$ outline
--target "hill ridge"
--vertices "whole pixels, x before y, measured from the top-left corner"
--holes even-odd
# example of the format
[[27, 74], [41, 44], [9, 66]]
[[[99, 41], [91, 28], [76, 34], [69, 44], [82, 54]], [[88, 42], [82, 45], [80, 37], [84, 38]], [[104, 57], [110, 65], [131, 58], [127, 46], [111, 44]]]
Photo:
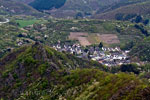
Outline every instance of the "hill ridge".
[[[1, 67], [0, 74], [0, 99], [13, 100], [15, 99], [20, 100], [27, 100], [31, 99], [36, 100], [40, 98], [48, 100], [58, 100], [62, 98], [69, 100], [79, 100], [86, 99], [91, 100], [91, 99], [95, 100], [104, 99], [117, 100], [121, 100], [128, 96], [129, 100], [135, 100], [136, 97], [140, 98], [145, 99], [149, 97], [150, 93], [149, 85], [148, 85], [132, 74], [131, 75], [123, 73], [114, 74], [108, 73], [106, 68], [98, 63], [91, 61], [80, 59], [72, 55], [65, 53], [58, 52], [53, 49], [38, 42], [35, 43], [35, 44], [18, 49], [7, 55], [2, 59], [0, 61], [1, 62], [0, 69]], [[103, 70], [105, 71], [100, 71], [100, 69]], [[15, 57], [10, 57], [13, 55]]]
[[110, 19], [115, 19], [116, 15], [118, 14], [122, 14], [126, 15], [130, 14], [135, 15], [133, 14], [142, 15], [147, 15], [149, 12], [150, 7], [149, 9], [150, 1], [145, 1], [143, 2], [134, 4], [128, 5], [121, 7], [118, 8], [104, 13], [93, 15], [95, 16], [91, 16], [94, 18], [101, 19], [107, 19], [112, 20]]

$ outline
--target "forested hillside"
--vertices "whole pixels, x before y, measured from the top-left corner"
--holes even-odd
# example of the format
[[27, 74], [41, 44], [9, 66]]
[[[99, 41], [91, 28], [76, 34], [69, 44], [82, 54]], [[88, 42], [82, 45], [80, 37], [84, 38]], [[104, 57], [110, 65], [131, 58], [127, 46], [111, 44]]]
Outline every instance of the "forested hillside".
[[[121, 8], [130, 5], [144, 2], [145, 1], [150, 1], [148, 0], [91, 0], [93, 1], [87, 0], [79, 0], [81, 1], [73, 0], [45, 0], [43, 3], [43, 0], [36, 0], [32, 2], [31, 1], [30, 5], [35, 8], [39, 10], [48, 10], [48, 11], [52, 16], [57, 17], [66, 17], [70, 16], [71, 17], [75, 17], [79, 15], [81, 16], [79, 17], [85, 17], [93, 15], [101, 14], [112, 11], [118, 8], [120, 9]], [[57, 8], [53, 11], [54, 10], [50, 10], [54, 8]]]
[[38, 10], [49, 10], [53, 8], [59, 8], [64, 5], [64, 3], [67, 1], [65, 0], [35, 0], [28, 5], [30, 5], [34, 8]]
[[[150, 1], [148, 0], [91, 0], [93, 1], [89, 0], [30, 0], [32, 1], [26, 0], [14, 0], [19, 2], [21, 2], [20, 1], [28, 4], [34, 8], [38, 10], [43, 11], [43, 10], [50, 14], [54, 17], [64, 17], [62, 18], [71, 17], [75, 17], [80, 15], [80, 17], [88, 17], [94, 15], [93, 17], [100, 18], [101, 18], [105, 19], [105, 16], [103, 14], [107, 13], [107, 12], [111, 14], [110, 11], [113, 11], [117, 9], [122, 9], [126, 10], [125, 9], [121, 7], [124, 7], [129, 6], [134, 7], [134, 4], [140, 3], [141, 4], [146, 1]], [[140, 6], [137, 8], [135, 9], [139, 9], [141, 8]], [[132, 8], [130, 12], [132, 11], [134, 12]], [[106, 20], [107, 18], [108, 20], [107, 16], [106, 16]], [[104, 17], [102, 17], [103, 15]]]
[[131, 17], [132, 18], [136, 16], [137, 15], [141, 15], [145, 16], [149, 15], [150, 7], [150, 1], [146, 1], [146, 2], [139, 3], [126, 6], [122, 7], [112, 10], [108, 11], [104, 13], [96, 14], [97, 15], [93, 16], [94, 18], [103, 19], [111, 19], [109, 20], [113, 19], [117, 19], [119, 17]]
[[[130, 75], [122, 73], [116, 74], [116, 75], [101, 71], [99, 69], [107, 71], [103, 66], [95, 62], [91, 62], [77, 58], [72, 55], [69, 55], [65, 53], [61, 53], [54, 50], [37, 42], [36, 44], [29, 46], [23, 47], [9, 54], [0, 60], [0, 98], [5, 100], [5, 99], [9, 100], [14, 99], [21, 100], [25, 100], [29, 99], [36, 100], [40, 98], [44, 99], [52, 99], [57, 100], [61, 99], [74, 100], [89, 99], [87, 100], [95, 99], [93, 100], [106, 99], [114, 99], [121, 100], [126, 98], [127, 100], [144, 99], [149, 98], [150, 90], [148, 84], [144, 83], [138, 78], [132, 74]], [[89, 69], [93, 67], [95, 69]]]
[[17, 2], [13, 0], [0, 0], [0, 14], [3, 15], [26, 15], [39, 16], [43, 16], [43, 14], [34, 9], [30, 6], [21, 2]]
[[132, 49], [130, 53], [130, 54], [132, 57], [136, 57], [140, 59], [142, 61], [150, 61], [150, 37], [146, 38], [144, 40], [137, 43], [135, 45]]

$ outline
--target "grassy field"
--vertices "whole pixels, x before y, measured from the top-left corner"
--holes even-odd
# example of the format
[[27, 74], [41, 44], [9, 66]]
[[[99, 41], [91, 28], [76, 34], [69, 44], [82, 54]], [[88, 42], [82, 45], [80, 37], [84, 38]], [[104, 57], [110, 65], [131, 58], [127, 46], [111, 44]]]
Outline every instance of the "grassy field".
[[17, 24], [18, 22], [21, 28], [22, 28], [26, 26], [31, 25], [37, 23], [43, 23], [45, 21], [34, 19], [30, 20], [16, 20]]

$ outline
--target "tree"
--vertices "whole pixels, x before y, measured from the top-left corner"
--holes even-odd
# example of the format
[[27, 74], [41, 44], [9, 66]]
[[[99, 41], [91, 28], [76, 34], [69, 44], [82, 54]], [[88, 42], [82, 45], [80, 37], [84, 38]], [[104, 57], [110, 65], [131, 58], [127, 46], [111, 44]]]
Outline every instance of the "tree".
[[140, 15], [136, 17], [135, 22], [138, 23], [142, 21], [143, 20], [141, 16]]
[[121, 69], [122, 72], [132, 72], [136, 74], [139, 74], [141, 72], [138, 70], [138, 66], [134, 64], [131, 64], [127, 65], [121, 65], [120, 69]]
[[0, 22], [5, 22], [6, 21], [5, 18], [0, 16]]
[[9, 22], [10, 25], [19, 26], [21, 25], [14, 20], [12, 20]]
[[83, 50], [85, 51], [83, 52], [86, 52], [87, 54], [88, 50], [87, 48]]
[[123, 13], [119, 13], [115, 15], [115, 19], [118, 20], [123, 20], [124, 14]]
[[122, 45], [121, 44], [121, 49], [124, 50], [129, 50], [133, 48], [136, 44], [136, 41], [130, 41], [126, 43]]
[[79, 11], [76, 15], [76, 19], [83, 18], [83, 14], [80, 12]]
[[101, 42], [100, 41], [99, 48], [102, 48], [103, 47], [103, 43]]
[[138, 15], [134, 14], [129, 14], [125, 16], [124, 20], [129, 20], [134, 18]]
[[148, 32], [145, 28], [144, 30], [144, 26], [142, 25], [135, 24], [135, 28], [139, 29], [147, 38], [149, 36]]
[[149, 19], [147, 19], [142, 23], [145, 25], [149, 24]]

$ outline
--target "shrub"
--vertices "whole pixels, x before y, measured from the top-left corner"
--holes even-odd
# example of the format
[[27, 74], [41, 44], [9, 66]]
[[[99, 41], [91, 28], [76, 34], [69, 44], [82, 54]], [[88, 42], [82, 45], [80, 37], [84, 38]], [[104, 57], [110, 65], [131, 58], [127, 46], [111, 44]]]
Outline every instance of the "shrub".
[[43, 64], [39, 66], [38, 69], [39, 72], [42, 76], [44, 74], [47, 68], [47, 65], [45, 64]]

